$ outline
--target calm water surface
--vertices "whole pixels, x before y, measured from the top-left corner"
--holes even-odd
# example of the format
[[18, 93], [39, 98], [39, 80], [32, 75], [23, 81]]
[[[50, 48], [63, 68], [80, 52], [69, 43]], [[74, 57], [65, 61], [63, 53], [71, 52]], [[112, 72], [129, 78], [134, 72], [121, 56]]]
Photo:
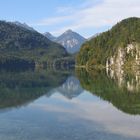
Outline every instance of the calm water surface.
[[63, 72], [59, 71], [35, 70], [37, 71], [15, 72], [8, 72], [2, 71], [0, 77], [0, 140], [139, 140], [140, 138], [140, 95], [137, 77], [129, 76], [123, 77], [123, 79], [111, 78], [113, 77], [102, 72], [92, 72], [92, 74], [82, 71], [78, 71], [74, 74], [68, 71]]

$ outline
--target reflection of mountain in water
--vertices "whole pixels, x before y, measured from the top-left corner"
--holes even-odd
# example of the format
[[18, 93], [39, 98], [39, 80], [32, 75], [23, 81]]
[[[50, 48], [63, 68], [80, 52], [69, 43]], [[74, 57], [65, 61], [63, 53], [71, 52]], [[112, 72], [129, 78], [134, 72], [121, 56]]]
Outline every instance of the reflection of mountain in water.
[[57, 87], [65, 82], [67, 78], [70, 74], [69, 72], [65, 72], [44, 70], [35, 71], [29, 70], [30, 71], [11, 72], [0, 71], [0, 109], [4, 109], [14, 107], [18, 107], [26, 104], [31, 102], [47, 93], [48, 92], [52, 89]]
[[81, 86], [80, 85], [79, 80], [75, 77], [71, 76], [65, 81], [67, 82], [63, 83], [60, 87], [54, 89], [48, 93], [47, 94], [48, 97], [57, 92], [58, 92], [64, 96], [69, 99], [71, 99], [75, 97], [76, 97], [81, 94], [83, 90]]
[[127, 113], [132, 114], [140, 114], [140, 75], [136, 75], [138, 74], [136, 72], [132, 74], [133, 73], [122, 73], [118, 74], [118, 73], [112, 71], [108, 72], [108, 74], [104, 71], [95, 70], [90, 72], [88, 72], [84, 70], [77, 70], [77, 75], [83, 88], [91, 92], [97, 96], [101, 97], [104, 100], [106, 100], [110, 102], [116, 107], [120, 110]]

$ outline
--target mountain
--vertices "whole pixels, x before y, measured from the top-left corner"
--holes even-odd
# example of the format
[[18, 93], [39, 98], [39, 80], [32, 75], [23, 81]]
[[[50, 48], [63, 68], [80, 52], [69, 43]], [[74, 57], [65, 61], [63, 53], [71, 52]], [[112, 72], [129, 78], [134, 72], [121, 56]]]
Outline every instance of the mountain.
[[81, 46], [86, 40], [86, 39], [77, 33], [72, 31], [73, 30], [68, 30], [65, 32], [56, 39], [56, 42], [59, 43], [65, 47], [63, 48], [67, 48], [65, 49], [70, 53], [74, 53], [78, 52]]
[[35, 31], [35, 29], [29, 26], [25, 23], [21, 23], [17, 21], [16, 21], [14, 22], [13, 23], [13, 24], [17, 24], [16, 25], [24, 28], [32, 31]]
[[51, 33], [47, 32], [43, 34], [45, 35], [44, 36], [48, 38], [48, 39], [52, 41], [56, 41], [56, 37], [54, 37]]
[[16, 64], [17, 66], [18, 62], [22, 63], [37, 64], [41, 64], [45, 63], [47, 64], [53, 62], [54, 62], [55, 59], [58, 59], [63, 58], [69, 56], [65, 49], [60, 45], [51, 41], [45, 37], [41, 34], [35, 31], [29, 30], [20, 26], [17, 26], [17, 25], [10, 22], [2, 21], [0, 21], [0, 65], [3, 66], [11, 64]]
[[86, 40], [86, 39], [77, 33], [72, 31], [73, 30], [68, 30], [61, 35], [57, 37], [55, 37], [49, 33], [48, 32], [44, 34], [47, 38], [62, 45], [68, 52], [72, 54], [78, 52], [81, 46]]
[[102, 33], [96, 37], [84, 43], [77, 57], [77, 65], [89, 67], [98, 66], [108, 67], [121, 69], [122, 68], [134, 68], [134, 67], [139, 65], [140, 59], [140, 18], [133, 17], [131, 18], [125, 19], [113, 26], [112, 29], [106, 32]]

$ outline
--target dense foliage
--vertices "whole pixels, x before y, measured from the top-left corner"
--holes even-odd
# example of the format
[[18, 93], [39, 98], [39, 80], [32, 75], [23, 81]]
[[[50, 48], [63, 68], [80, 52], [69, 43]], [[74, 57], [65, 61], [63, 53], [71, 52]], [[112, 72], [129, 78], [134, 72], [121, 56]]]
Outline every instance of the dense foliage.
[[118, 47], [126, 47], [127, 44], [135, 42], [138, 43], [140, 43], [140, 18], [138, 18], [132, 17], [134, 18], [129, 18], [124, 20], [119, 23], [118, 23], [110, 30], [101, 34], [87, 42], [83, 45], [77, 57], [77, 65], [85, 65], [90, 66], [99, 64], [104, 65], [108, 57], [111, 56], [117, 51]]

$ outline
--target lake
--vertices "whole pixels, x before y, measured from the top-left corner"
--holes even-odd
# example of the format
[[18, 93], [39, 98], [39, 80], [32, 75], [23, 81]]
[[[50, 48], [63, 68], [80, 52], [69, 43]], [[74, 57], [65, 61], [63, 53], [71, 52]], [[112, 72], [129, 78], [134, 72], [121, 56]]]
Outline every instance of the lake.
[[0, 139], [3, 140], [139, 140], [140, 138], [140, 85], [140, 76], [135, 74], [126, 74], [122, 73], [118, 74], [111, 71], [96, 71], [88, 72], [84, 70], [42, 70], [36, 69], [38, 70], [16, 71], [17, 72], [1, 70], [0, 79]]

